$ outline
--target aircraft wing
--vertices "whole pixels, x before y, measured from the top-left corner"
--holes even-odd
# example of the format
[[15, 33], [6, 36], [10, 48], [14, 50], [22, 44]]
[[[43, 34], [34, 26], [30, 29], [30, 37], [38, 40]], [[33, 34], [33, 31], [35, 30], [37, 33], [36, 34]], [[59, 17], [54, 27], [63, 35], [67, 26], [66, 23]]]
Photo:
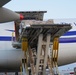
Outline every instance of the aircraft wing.
[[1, 7], [10, 1], [12, 0], [0, 0], [0, 7]]

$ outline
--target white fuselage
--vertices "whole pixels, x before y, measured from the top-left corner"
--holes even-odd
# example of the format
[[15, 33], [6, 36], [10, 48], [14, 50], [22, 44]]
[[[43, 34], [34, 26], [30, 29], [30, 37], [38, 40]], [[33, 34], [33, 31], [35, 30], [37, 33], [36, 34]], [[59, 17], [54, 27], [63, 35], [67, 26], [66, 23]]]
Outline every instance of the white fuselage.
[[72, 28], [71, 30], [70, 30], [62, 36], [60, 38], [59, 50], [58, 63], [60, 65], [64, 65], [69, 64], [75, 62], [76, 62], [76, 48], [75, 50], [76, 46], [76, 19], [56, 19], [55, 18], [54, 23], [58, 23], [63, 24], [61, 23], [65, 24], [66, 23], [71, 24]]
[[[12, 32], [14, 29], [14, 22], [10, 22], [8, 23], [4, 23], [0, 24], [0, 72], [1, 70], [4, 71], [14, 71], [19, 70], [19, 68], [21, 64], [21, 60], [23, 57], [23, 51], [22, 53], [21, 49], [16, 49], [12, 47], [12, 40], [11, 42], [12, 36]], [[76, 32], [75, 34], [76, 30], [76, 24], [75, 26], [76, 19], [57, 19], [53, 20], [54, 22], [55, 23], [71, 23], [72, 27], [72, 29], [67, 33], [60, 37], [59, 50], [58, 60], [58, 64], [61, 65], [69, 64], [75, 62], [76, 62]]]

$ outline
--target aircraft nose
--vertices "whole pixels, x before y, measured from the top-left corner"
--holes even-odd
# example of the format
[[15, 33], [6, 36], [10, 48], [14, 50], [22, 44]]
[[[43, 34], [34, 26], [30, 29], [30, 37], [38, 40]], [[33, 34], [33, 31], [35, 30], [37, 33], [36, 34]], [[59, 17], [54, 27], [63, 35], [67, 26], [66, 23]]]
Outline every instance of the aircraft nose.
[[20, 20], [23, 20], [24, 18], [24, 17], [21, 13], [20, 15]]

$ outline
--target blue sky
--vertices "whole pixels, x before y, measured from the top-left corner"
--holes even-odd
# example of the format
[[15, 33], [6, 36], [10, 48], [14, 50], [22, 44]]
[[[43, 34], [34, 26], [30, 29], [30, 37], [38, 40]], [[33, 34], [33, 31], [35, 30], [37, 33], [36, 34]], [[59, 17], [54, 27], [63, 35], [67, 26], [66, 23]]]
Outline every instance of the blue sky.
[[75, 18], [76, 16], [76, 7], [75, 9], [76, 5], [76, 0], [13, 0], [11, 1], [4, 6], [5, 7], [6, 7], [14, 11], [32, 11], [39, 10], [37, 11], [42, 10], [46, 10], [47, 11], [47, 15], [46, 13], [44, 18], [46, 19], [50, 18], [48, 19], [53, 18]]
[[[76, 0], [13, 0], [11, 1], [4, 6], [5, 7], [10, 9], [14, 11], [43, 11], [41, 10], [47, 11], [47, 12], [44, 17], [44, 19], [50, 19], [55, 18], [53, 19], [62, 18], [76, 18], [76, 7], [75, 9], [76, 5]], [[72, 68], [76, 65], [76, 63], [74, 64], [69, 65], [61, 67], [59, 68], [63, 69], [68, 69], [69, 67]]]

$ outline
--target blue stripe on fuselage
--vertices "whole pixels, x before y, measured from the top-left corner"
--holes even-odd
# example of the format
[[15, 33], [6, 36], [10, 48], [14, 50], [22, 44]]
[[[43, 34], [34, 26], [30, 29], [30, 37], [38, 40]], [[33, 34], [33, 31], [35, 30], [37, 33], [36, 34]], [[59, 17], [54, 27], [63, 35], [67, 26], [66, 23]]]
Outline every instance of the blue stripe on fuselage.
[[[12, 40], [12, 37], [10, 36], [0, 36], [0, 41], [11, 41]], [[16, 37], [13, 38], [14, 40], [15, 38]]]
[[76, 43], [76, 37], [73, 37], [69, 38], [60, 38], [59, 41], [61, 43]]
[[0, 36], [0, 41], [11, 41], [12, 39], [12, 37], [10, 36]]
[[[75, 43], [76, 41], [76, 37], [69, 37], [67, 38], [59, 38], [59, 42], [62, 43]], [[11, 41], [12, 39], [12, 37], [10, 36], [0, 36], [0, 41]], [[76, 35], [76, 31], [70, 31], [66, 33], [62, 36], [71, 36]], [[14, 38], [15, 38], [15, 37], [14, 36]]]
[[76, 31], [68, 31], [70, 32], [66, 32], [63, 36], [69, 36], [76, 35]]
[[[61, 43], [75, 43], [76, 41], [76, 37], [72, 37], [70, 38], [60, 38], [59, 41]], [[11, 41], [12, 39], [12, 37], [8, 36], [7, 37], [3, 36], [0, 36], [0, 41]], [[14, 38], [15, 40], [15, 37]]]

